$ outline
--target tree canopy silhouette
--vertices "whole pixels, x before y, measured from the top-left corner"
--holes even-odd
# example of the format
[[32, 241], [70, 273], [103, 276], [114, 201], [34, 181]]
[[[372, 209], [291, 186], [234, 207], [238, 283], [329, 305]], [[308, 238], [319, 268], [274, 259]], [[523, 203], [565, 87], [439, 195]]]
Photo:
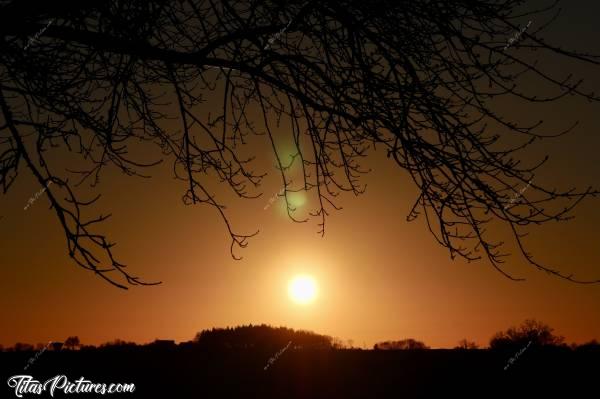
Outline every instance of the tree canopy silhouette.
[[418, 350], [429, 349], [431, 348], [421, 341], [416, 340], [412, 338], [395, 341], [390, 341], [380, 342], [374, 345], [374, 350]]
[[325, 335], [321, 335], [310, 331], [296, 330], [284, 327], [277, 328], [262, 324], [264, 325], [257, 325], [239, 326], [232, 328], [214, 328], [210, 330], [204, 330], [198, 333], [194, 339], [194, 343], [201, 347], [213, 349], [272, 348], [279, 348], [286, 345], [291, 341], [294, 347], [328, 349], [333, 347], [333, 338]]
[[[148, 283], [128, 272], [112, 251], [113, 244], [99, 229], [109, 215], [88, 218], [83, 211], [99, 197], [84, 198], [77, 188], [86, 183], [93, 189], [108, 165], [128, 175], [146, 177], [149, 167], [168, 160], [176, 178], [185, 184], [184, 203], [211, 205], [220, 215], [231, 237], [231, 256], [256, 233], [238, 233], [228, 218], [223, 201], [214, 191], [214, 183], [226, 186], [242, 199], [259, 197], [263, 172], [255, 172], [243, 145], [250, 135], [259, 135], [276, 155], [289, 217], [298, 222], [289, 194], [302, 189], [314, 195], [314, 211], [323, 235], [328, 214], [340, 207], [335, 198], [340, 192], [363, 193], [362, 175], [368, 172], [361, 162], [377, 148], [386, 152], [390, 162], [407, 172], [420, 191], [406, 220], [423, 216], [437, 242], [448, 249], [450, 256], [474, 260], [485, 258], [503, 275], [518, 280], [501, 268], [508, 247], [486, 227], [498, 220], [509, 228], [521, 255], [535, 268], [574, 282], [586, 282], [538, 262], [525, 248], [523, 227], [568, 219], [572, 208], [587, 196], [599, 194], [594, 188], [557, 190], [531, 180], [545, 160], [526, 166], [517, 160], [521, 151], [542, 139], [564, 134], [573, 127], [549, 133], [541, 122], [530, 125], [496, 112], [491, 102], [498, 97], [534, 103], [555, 101], [571, 94], [597, 103], [599, 97], [584, 90], [573, 76], [555, 76], [536, 63], [532, 51], [597, 67], [599, 56], [556, 47], [543, 40], [542, 33], [556, 6], [522, 12], [524, 0], [416, 1], [379, 0], [305, 1], [274, 2], [269, 0], [102, 1], [41, 3], [25, 1], [0, 1], [0, 186], [6, 195], [20, 172], [30, 174], [44, 187], [57, 221], [65, 232], [69, 253], [76, 263], [118, 287]], [[285, 124], [294, 135], [294, 159], [302, 169], [302, 180], [293, 182], [289, 173], [289, 159], [276, 151], [274, 127]], [[82, 167], [59, 171], [51, 154], [65, 151]], [[523, 79], [537, 79], [554, 91], [546, 97], [526, 91]], [[504, 47], [525, 17], [535, 21], [508, 50]], [[217, 114], [202, 112], [207, 96], [219, 96], [222, 106]], [[517, 205], [511, 202], [515, 190], [530, 184]]]
[[67, 349], [73, 350], [80, 346], [81, 344], [78, 336], [70, 336], [65, 340], [64, 345]]
[[473, 341], [471, 341], [465, 338], [466, 339], [461, 339], [458, 343], [458, 345], [453, 349], [466, 350], [474, 350], [479, 348], [479, 346]]
[[490, 349], [497, 349], [522, 347], [531, 343], [536, 346], [558, 346], [564, 344], [564, 337], [553, 334], [554, 329], [546, 324], [533, 319], [527, 319], [518, 328], [511, 327], [507, 330], [496, 333], [490, 341]]

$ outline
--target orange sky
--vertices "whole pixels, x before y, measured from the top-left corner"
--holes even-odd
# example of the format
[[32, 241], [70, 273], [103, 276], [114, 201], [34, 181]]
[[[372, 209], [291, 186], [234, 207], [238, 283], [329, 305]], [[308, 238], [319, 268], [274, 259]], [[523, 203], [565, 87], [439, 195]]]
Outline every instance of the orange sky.
[[[100, 185], [103, 195], [97, 209], [114, 216], [103, 228], [117, 244], [116, 255], [136, 274], [150, 281], [163, 280], [163, 285], [119, 290], [75, 265], [67, 256], [64, 236], [43, 195], [25, 212], [26, 201], [40, 189], [24, 169], [14, 188], [0, 203], [0, 309], [0, 343], [61, 341], [70, 335], [78, 335], [84, 344], [97, 344], [117, 338], [145, 343], [156, 338], [188, 340], [204, 328], [264, 323], [310, 330], [354, 341], [354, 346], [372, 346], [376, 341], [414, 337], [434, 347], [452, 347], [463, 337], [485, 346], [494, 333], [532, 317], [548, 323], [569, 341], [581, 342], [600, 337], [600, 286], [574, 285], [535, 271], [516, 255], [508, 260], [511, 273], [528, 279], [519, 283], [504, 278], [485, 262], [450, 261], [446, 250], [437, 245], [421, 220], [405, 222], [416, 193], [405, 172], [398, 169], [379, 153], [368, 162], [374, 171], [363, 181], [369, 184], [366, 194], [357, 198], [347, 195], [338, 202], [345, 208], [328, 218], [325, 238], [318, 236], [317, 219], [299, 225], [288, 220], [281, 212], [282, 199], [263, 209], [282, 185], [271, 165], [261, 199], [228, 201], [230, 217], [239, 232], [260, 231], [246, 249], [236, 252], [245, 259], [235, 262], [229, 255], [229, 237], [215, 210], [206, 206], [185, 207], [180, 200], [185, 188], [170, 178], [170, 166], [153, 168], [153, 180], [131, 179], [114, 172], [104, 177]], [[535, 183], [563, 188], [597, 186], [600, 181], [598, 105], [571, 99], [541, 108], [526, 109], [508, 104], [503, 106], [512, 115], [533, 120], [544, 118], [550, 127], [558, 128], [580, 119], [580, 126], [569, 136], [539, 144], [535, 152], [522, 153], [522, 158], [534, 160], [547, 153], [552, 157]], [[599, 278], [598, 227], [600, 223], [600, 200], [589, 199], [575, 210], [576, 220], [532, 229], [528, 242], [536, 257], [549, 265], [582, 278]], [[567, 8], [563, 23], [547, 36], [575, 48], [600, 53], [600, 32], [592, 12]], [[319, 297], [312, 306], [298, 306], [287, 299], [287, 282], [296, 274], [312, 274], [319, 283]], [[580, 68], [573, 73], [586, 73], [588, 87], [599, 91], [600, 77]], [[271, 162], [265, 149], [260, 150], [265, 160], [257, 165], [267, 166]], [[310, 197], [299, 212], [310, 210]], [[567, 64], [551, 66], [557, 70], [573, 67]]]

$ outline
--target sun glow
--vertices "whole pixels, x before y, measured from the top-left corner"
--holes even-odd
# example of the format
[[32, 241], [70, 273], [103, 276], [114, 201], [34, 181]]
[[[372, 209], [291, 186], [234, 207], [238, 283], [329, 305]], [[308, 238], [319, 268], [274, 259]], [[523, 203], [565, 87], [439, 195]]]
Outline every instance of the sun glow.
[[289, 283], [288, 288], [288, 292], [290, 297], [295, 303], [300, 304], [308, 304], [312, 302], [316, 299], [317, 293], [317, 286], [316, 281], [312, 277], [305, 275], [300, 275], [294, 277]]

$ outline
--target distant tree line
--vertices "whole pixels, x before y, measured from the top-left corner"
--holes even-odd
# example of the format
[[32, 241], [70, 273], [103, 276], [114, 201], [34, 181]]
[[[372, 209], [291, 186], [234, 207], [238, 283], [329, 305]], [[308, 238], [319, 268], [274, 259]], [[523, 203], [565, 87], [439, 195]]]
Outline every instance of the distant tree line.
[[[542, 322], [532, 319], [527, 319], [522, 324], [517, 327], [511, 327], [504, 331], [498, 332], [491, 337], [489, 344], [489, 349], [494, 350], [512, 350], [526, 346], [543, 347], [559, 347], [569, 349], [593, 349], [600, 350], [600, 344], [595, 339], [589, 342], [582, 344], [576, 344], [566, 345], [564, 337], [554, 334], [554, 329]], [[399, 340], [379, 342], [374, 345], [373, 349], [378, 350], [418, 350], [431, 349], [425, 343], [411, 338]], [[454, 349], [457, 350], [472, 350], [480, 348], [476, 343], [467, 339], [462, 339]]]
[[43, 343], [38, 343], [35, 345], [29, 344], [27, 343], [17, 342], [14, 346], [5, 348], [0, 344], [0, 351], [6, 351], [27, 352], [31, 351], [52, 350], [56, 351], [65, 349], [66, 350], [73, 350], [80, 349], [81, 347], [79, 339], [77, 336], [69, 336], [64, 342], [52, 341], [45, 344]]
[[197, 334], [193, 342], [201, 347], [214, 348], [240, 349], [254, 347], [277, 347], [284, 346], [291, 340], [293, 348], [319, 348], [323, 349], [334, 348], [342, 348], [343, 345], [339, 339], [324, 335], [317, 334], [313, 332], [301, 330], [297, 331], [286, 327], [280, 327], [276, 328], [264, 324], [256, 326], [250, 325], [231, 328], [214, 328], [210, 330], [203, 330]]
[[423, 343], [423, 342], [411, 338], [395, 341], [387, 341], [378, 343], [374, 345], [374, 350], [408, 350], [427, 349], [431, 348]]
[[6, 348], [0, 347], [0, 351], [12, 351], [25, 352], [39, 350], [47, 346], [52, 350], [106, 350], [140, 348], [145, 347], [156, 349], [167, 349], [179, 347], [190, 347], [221, 350], [226, 349], [245, 349], [249, 348], [268, 349], [283, 347], [292, 341], [292, 348], [337, 349], [348, 347], [338, 338], [319, 334], [309, 331], [292, 329], [284, 327], [274, 327], [263, 324], [221, 328], [214, 328], [197, 333], [193, 340], [176, 344], [174, 340], [156, 340], [150, 343], [141, 345], [136, 343], [117, 339], [95, 346], [82, 344], [77, 336], [68, 337], [64, 342], [52, 342], [48, 344], [38, 344], [34, 347], [33, 345], [19, 342], [12, 347]]
[[[291, 340], [293, 349], [352, 349], [352, 340], [345, 344], [338, 338], [303, 330], [296, 330], [284, 327], [275, 327], [263, 324], [221, 328], [214, 328], [197, 333], [194, 340], [177, 344], [172, 340], [158, 340], [142, 345], [117, 339], [97, 346], [82, 344], [77, 336], [68, 337], [64, 342], [52, 342], [35, 346], [20, 342], [11, 347], [5, 348], [0, 344], [0, 351], [32, 352], [46, 349], [55, 351], [62, 350], [124, 350], [136, 348], [146, 348], [154, 350], [167, 350], [177, 348], [194, 348], [216, 350], [272, 349], [285, 347]], [[555, 334], [553, 328], [539, 321], [528, 319], [517, 327], [511, 327], [492, 336], [489, 343], [489, 350], [513, 350], [527, 346], [542, 347], [557, 347], [576, 350], [600, 350], [600, 343], [595, 340], [582, 344], [566, 345], [564, 337]], [[377, 343], [372, 347], [376, 350], [426, 350], [431, 348], [423, 342], [412, 338], [386, 341]], [[476, 343], [463, 338], [453, 350], [472, 350], [480, 348]]]

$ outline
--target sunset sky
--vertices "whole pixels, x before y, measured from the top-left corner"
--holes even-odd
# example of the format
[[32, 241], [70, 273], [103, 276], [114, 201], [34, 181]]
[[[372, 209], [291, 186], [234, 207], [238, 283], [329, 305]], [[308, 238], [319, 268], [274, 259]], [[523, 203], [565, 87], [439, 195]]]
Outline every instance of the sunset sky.
[[[229, 254], [230, 238], [217, 212], [208, 206], [185, 206], [180, 199], [186, 187], [172, 178], [172, 168], [168, 163], [151, 169], [152, 179], [131, 178], [112, 170], [101, 178], [99, 189], [103, 196], [90, 215], [112, 213], [112, 218], [99, 228], [117, 243], [115, 253], [133, 274], [147, 281], [162, 281], [161, 285], [120, 290], [79, 267], [68, 256], [64, 235], [43, 194], [25, 211], [28, 199], [41, 189], [24, 167], [9, 195], [0, 197], [0, 317], [0, 344], [7, 346], [20, 342], [64, 341], [68, 335], [77, 335], [83, 344], [99, 344], [116, 338], [142, 343], [158, 339], [191, 340], [200, 329], [261, 323], [309, 330], [341, 338], [363, 348], [383, 340], [416, 338], [435, 348], [454, 346], [464, 337], [486, 346], [494, 333], [533, 317], [550, 325], [570, 343], [600, 339], [600, 285], [576, 285], [539, 272], [516, 254], [508, 259], [507, 271], [517, 277], [526, 277], [524, 282], [510, 281], [494, 270], [486, 260], [469, 263], [461, 259], [451, 260], [447, 250], [436, 243], [422, 218], [410, 223], [405, 221], [418, 191], [406, 173], [377, 151], [364, 164], [374, 170], [362, 181], [368, 185], [364, 196], [342, 195], [337, 202], [344, 210], [330, 213], [324, 238], [317, 234], [319, 219], [311, 218], [305, 223], [294, 223], [283, 213], [284, 200], [268, 201], [282, 188], [266, 138], [254, 137], [250, 145], [257, 153], [256, 169], [268, 172], [260, 199], [246, 200], [227, 197], [228, 213], [237, 233], [260, 232], [245, 249], [234, 250], [243, 260], [233, 260]], [[545, 126], [554, 131], [581, 122], [572, 134], [538, 143], [534, 149], [520, 154], [524, 162], [534, 163], [548, 153], [551, 158], [534, 180], [542, 186], [562, 188], [600, 186], [600, 106], [571, 96], [559, 102], [534, 107], [509, 102], [497, 105], [504, 113], [522, 121], [545, 120]], [[532, 228], [526, 241], [531, 251], [542, 263], [583, 279], [600, 279], [600, 198], [589, 198], [574, 210], [575, 220]], [[577, 50], [600, 54], [600, 26], [597, 21], [599, 4], [581, 6], [571, 1], [563, 5], [563, 16], [544, 34], [548, 40]], [[586, 88], [600, 92], [600, 76], [592, 69], [566, 59], [553, 58], [547, 68], [560, 74], [572, 73], [586, 78]], [[288, 283], [296, 275], [311, 275], [317, 285], [317, 296], [307, 304], [295, 303], [288, 295]], [[295, 194], [299, 216], [307, 216], [313, 197]], [[69, 162], [56, 153], [54, 168]], [[280, 133], [285, 148], [285, 128]]]

